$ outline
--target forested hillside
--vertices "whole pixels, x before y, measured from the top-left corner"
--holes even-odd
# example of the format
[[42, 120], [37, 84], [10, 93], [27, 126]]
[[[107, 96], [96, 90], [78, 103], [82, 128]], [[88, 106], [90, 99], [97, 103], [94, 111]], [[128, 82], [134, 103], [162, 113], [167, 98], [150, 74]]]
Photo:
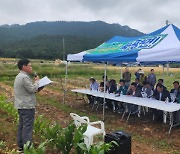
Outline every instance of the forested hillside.
[[65, 49], [66, 55], [69, 53], [75, 53], [79, 52], [96, 47], [105, 41], [116, 35], [125, 36], [138, 36], [144, 34], [136, 30], [132, 29], [127, 26], [122, 26], [118, 24], [109, 24], [101, 21], [87, 22], [67, 22], [63, 21], [51, 22], [47, 22], [37, 22], [29, 23], [25, 25], [4, 25], [0, 26], [0, 57], [26, 58], [33, 58], [54, 59], [58, 58], [62, 59], [63, 55], [63, 37], [64, 39]]

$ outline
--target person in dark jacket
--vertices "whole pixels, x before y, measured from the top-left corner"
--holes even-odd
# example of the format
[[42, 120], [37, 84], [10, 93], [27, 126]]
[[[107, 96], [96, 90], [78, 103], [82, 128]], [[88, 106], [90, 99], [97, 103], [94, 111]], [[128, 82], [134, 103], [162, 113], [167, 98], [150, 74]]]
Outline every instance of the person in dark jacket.
[[[175, 88], [171, 89], [170, 93], [174, 95], [175, 99], [174, 98], [174, 102], [180, 103], [180, 100], [177, 99], [180, 99], [180, 89], [179, 82], [178, 81], [174, 81], [173, 84], [174, 87]], [[175, 122], [179, 123], [180, 121], [180, 111], [177, 111], [173, 113], [174, 119]]]
[[[125, 80], [121, 79], [120, 78], [119, 85], [120, 85], [117, 91], [116, 90], [116, 94], [119, 94], [117, 95], [115, 96], [126, 95], [128, 88], [125, 84]], [[115, 101], [115, 106], [117, 111], [118, 109], [118, 113], [120, 113], [124, 111], [125, 110], [124, 103], [123, 102], [119, 102]]]
[[179, 82], [178, 81], [174, 81], [173, 84], [174, 88], [172, 89], [171, 89], [170, 93], [173, 93], [175, 96], [175, 101], [176, 103], [178, 99], [178, 95], [180, 90]]
[[[153, 95], [156, 100], [164, 101], [168, 101], [171, 102], [171, 99], [169, 91], [165, 88], [164, 87], [162, 84], [158, 83], [156, 87], [157, 87], [157, 89], [154, 93]], [[163, 111], [159, 110], [153, 109], [153, 112], [155, 116], [155, 120], [159, 121], [163, 121]]]
[[108, 76], [104, 76], [103, 74], [102, 78], [102, 82], [100, 82], [99, 89], [99, 91], [103, 92], [104, 90], [104, 80], [105, 82], [105, 91], [107, 91], [107, 87], [108, 89], [107, 85], [109, 81], [108, 80]]
[[[134, 82], [132, 82], [130, 88], [127, 92], [128, 97], [129, 96], [138, 97], [142, 97], [141, 92], [141, 91], [138, 87], [137, 89], [137, 84]], [[127, 102], [126, 106], [127, 104], [128, 112], [134, 113], [138, 111], [138, 105], [135, 105], [129, 104]]]
[[165, 88], [163, 89], [167, 89], [164, 85], [164, 80], [162, 79], [158, 79], [158, 81], [154, 90], [155, 92], [157, 89], [157, 85], [159, 84], [163, 84], [161, 85]]
[[108, 92], [111, 93], [115, 93], [117, 90], [117, 85], [115, 80], [113, 79], [112, 78], [109, 82], [108, 87]]
[[141, 91], [143, 86], [139, 83], [139, 78], [136, 78], [135, 81], [136, 85], [137, 83], [137, 88]]
[[117, 93], [121, 94], [126, 95], [128, 88], [125, 84], [125, 80], [121, 79], [119, 82], [119, 86], [120, 85], [117, 91], [116, 90], [116, 95]]
[[163, 85], [159, 83], [158, 85], [157, 83], [157, 89], [154, 93], [154, 95], [153, 95], [156, 100], [164, 101], [168, 98], [170, 103], [171, 99], [169, 91], [165, 88], [164, 87]]
[[[110, 95], [110, 93], [115, 93], [117, 90], [117, 85], [115, 80], [113, 79], [111, 79], [108, 83], [107, 85], [108, 89], [107, 87], [107, 93], [108, 91]], [[106, 99], [106, 104], [109, 109], [113, 109], [114, 113], [116, 109], [115, 101], [109, 100], [111, 99]]]

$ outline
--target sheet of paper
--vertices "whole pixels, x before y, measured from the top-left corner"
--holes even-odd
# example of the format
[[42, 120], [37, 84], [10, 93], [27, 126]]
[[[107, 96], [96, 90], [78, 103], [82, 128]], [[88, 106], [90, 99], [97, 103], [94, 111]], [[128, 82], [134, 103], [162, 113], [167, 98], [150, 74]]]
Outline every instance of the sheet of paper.
[[54, 81], [52, 81], [46, 76], [44, 77], [43, 78], [39, 80], [39, 87], [45, 86], [53, 82]]

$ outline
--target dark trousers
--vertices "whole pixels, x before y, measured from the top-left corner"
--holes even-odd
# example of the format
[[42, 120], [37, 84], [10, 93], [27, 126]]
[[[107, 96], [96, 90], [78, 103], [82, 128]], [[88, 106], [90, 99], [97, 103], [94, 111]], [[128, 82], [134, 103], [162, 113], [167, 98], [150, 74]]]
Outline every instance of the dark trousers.
[[177, 111], [173, 113], [173, 119], [175, 123], [180, 123], [180, 110], [178, 111]]
[[97, 97], [95, 97], [91, 95], [88, 95], [87, 93], [87, 97], [88, 99], [90, 104], [94, 104], [94, 102], [96, 98]]
[[163, 113], [164, 115], [163, 111], [155, 109], [152, 109], [152, 111], [155, 117], [154, 116], [155, 119], [153, 120], [163, 122]]
[[19, 148], [23, 148], [24, 144], [28, 141], [32, 142], [33, 125], [34, 123], [35, 109], [20, 109], [18, 110], [19, 118], [18, 130], [17, 137], [17, 143]]

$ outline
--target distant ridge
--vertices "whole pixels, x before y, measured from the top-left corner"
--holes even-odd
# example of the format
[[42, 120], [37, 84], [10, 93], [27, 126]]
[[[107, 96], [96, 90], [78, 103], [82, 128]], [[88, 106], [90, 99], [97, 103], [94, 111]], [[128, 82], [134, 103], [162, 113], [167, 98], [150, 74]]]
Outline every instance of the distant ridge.
[[[69, 22], [65, 21], [56, 21], [52, 22], [42, 21], [37, 22], [33, 22], [22, 25], [15, 24], [13, 25], [0, 25], [0, 56], [6, 56], [11, 57], [16, 56], [23, 56], [28, 55], [22, 55], [23, 52], [39, 52], [36, 50], [44, 50], [43, 52], [55, 51], [60, 53], [55, 55], [61, 58], [62, 54], [61, 55], [62, 49], [62, 45], [57, 44], [62, 41], [62, 37], [65, 37], [66, 44], [66, 48], [68, 53], [74, 53], [82, 51], [87, 49], [94, 48], [105, 41], [116, 35], [123, 36], [138, 36], [143, 35], [143, 33], [131, 28], [127, 26], [122, 26], [119, 24], [109, 24], [102, 21], [95, 21], [87, 22], [73, 21]], [[31, 57], [32, 58], [54, 58], [51, 56], [45, 56], [42, 54], [34, 54], [39, 56]], [[43, 40], [47, 43], [42, 44]], [[13, 55], [12, 53], [19, 53]], [[26, 50], [28, 46], [28, 51]], [[32, 46], [32, 42], [34, 42]], [[52, 38], [54, 41], [53, 43]]]

